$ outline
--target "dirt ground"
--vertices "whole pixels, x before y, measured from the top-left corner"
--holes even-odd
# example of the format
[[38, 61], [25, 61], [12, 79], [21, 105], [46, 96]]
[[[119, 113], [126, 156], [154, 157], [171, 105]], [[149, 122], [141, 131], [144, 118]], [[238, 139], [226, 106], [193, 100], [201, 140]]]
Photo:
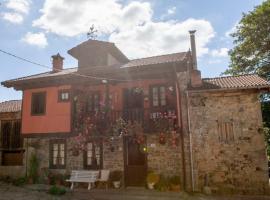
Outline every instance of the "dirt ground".
[[42, 185], [35, 185], [19, 187], [14, 186], [10, 184], [0, 183], [0, 200], [62, 200], [60, 199], [70, 200], [127, 200], [177, 200], [227, 200], [270, 200], [270, 196], [207, 196], [202, 194], [190, 195], [186, 193], [182, 192], [178, 193], [169, 192], [165, 192], [151, 191], [143, 189], [124, 189], [117, 190], [111, 189], [107, 190], [99, 189], [94, 189], [89, 191], [86, 189], [75, 188], [75, 190], [71, 192], [68, 188], [66, 194], [62, 196], [53, 196], [48, 193], [48, 186]]

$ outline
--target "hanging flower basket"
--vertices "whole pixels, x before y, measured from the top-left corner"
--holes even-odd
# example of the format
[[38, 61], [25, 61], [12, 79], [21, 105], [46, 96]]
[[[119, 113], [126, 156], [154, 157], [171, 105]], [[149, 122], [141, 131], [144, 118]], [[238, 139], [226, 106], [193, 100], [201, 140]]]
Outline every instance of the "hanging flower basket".
[[164, 133], [162, 131], [159, 136], [159, 142], [161, 145], [165, 145], [166, 143], [166, 137]]

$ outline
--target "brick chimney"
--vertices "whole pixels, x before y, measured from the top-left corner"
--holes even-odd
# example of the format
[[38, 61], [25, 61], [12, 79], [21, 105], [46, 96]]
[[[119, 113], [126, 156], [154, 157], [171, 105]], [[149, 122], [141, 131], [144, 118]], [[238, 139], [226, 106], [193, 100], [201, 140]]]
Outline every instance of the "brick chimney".
[[189, 31], [190, 35], [191, 51], [192, 66], [190, 72], [191, 86], [194, 87], [200, 87], [202, 84], [201, 73], [197, 68], [197, 60], [196, 51], [195, 34], [196, 30], [193, 30]]
[[59, 53], [57, 54], [52, 56], [52, 67], [53, 67], [52, 71], [54, 72], [58, 72], [62, 70], [63, 70], [63, 63], [64, 57], [62, 57]]

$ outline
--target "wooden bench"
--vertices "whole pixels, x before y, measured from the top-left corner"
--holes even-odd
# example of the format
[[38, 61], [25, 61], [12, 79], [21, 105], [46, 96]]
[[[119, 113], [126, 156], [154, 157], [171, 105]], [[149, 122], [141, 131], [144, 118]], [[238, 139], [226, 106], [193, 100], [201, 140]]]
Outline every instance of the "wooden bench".
[[96, 182], [99, 176], [99, 171], [79, 170], [72, 170], [71, 174], [70, 179], [66, 180], [67, 182], [71, 182], [71, 189], [72, 191], [74, 187], [74, 183], [77, 182], [88, 183], [88, 190], [92, 189], [91, 188], [91, 184]]

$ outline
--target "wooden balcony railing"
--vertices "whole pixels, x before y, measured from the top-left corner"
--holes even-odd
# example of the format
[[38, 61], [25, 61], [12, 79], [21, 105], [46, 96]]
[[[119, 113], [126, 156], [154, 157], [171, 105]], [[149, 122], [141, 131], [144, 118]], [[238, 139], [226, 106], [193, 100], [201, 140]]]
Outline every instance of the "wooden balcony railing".
[[[176, 124], [177, 120], [176, 118], [177, 114], [175, 108], [170, 108], [166, 108], [144, 109], [127, 109], [119, 111], [115, 110], [111, 110], [106, 112], [104, 111], [93, 111], [85, 113], [97, 127], [99, 129], [103, 130], [115, 124], [117, 120], [121, 118], [127, 122], [132, 123], [137, 123], [141, 124], [143, 128], [145, 133], [159, 132], [171, 128], [176, 128]], [[78, 114], [73, 116], [73, 121], [76, 125], [79, 119], [80, 122], [82, 120], [78, 118]]]

